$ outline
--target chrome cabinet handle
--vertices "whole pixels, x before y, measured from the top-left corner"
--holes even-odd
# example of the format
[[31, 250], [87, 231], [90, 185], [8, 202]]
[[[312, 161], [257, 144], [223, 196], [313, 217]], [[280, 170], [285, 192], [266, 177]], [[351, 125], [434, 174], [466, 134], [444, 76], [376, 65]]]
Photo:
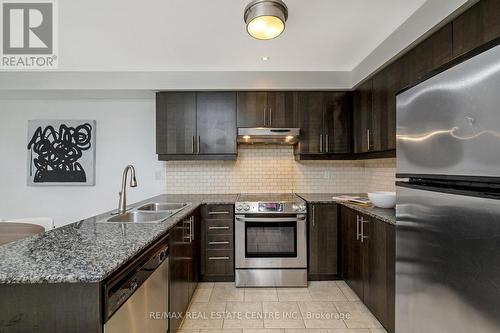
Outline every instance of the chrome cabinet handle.
[[312, 209], [312, 226], [315, 227], [315, 207], [313, 204]]
[[210, 244], [208, 245], [227, 245], [231, 243], [228, 241], [212, 241], [208, 243]]
[[364, 220], [363, 216], [362, 218], [361, 216], [360, 221], [361, 228], [360, 239], [362, 244], [364, 241], [364, 239], [368, 239], [369, 237], [364, 235], [364, 225], [365, 223], [369, 223], [369, 220]]
[[192, 145], [192, 152], [194, 155], [195, 151], [195, 136], [192, 136], [192, 143], [191, 141]]
[[321, 154], [323, 151], [323, 136], [324, 135], [320, 134], [319, 143], [319, 147], [320, 145], [319, 150]]
[[230, 212], [228, 211], [211, 211], [213, 212], [208, 212], [209, 215], [215, 215], [226, 214], [230, 214]]
[[272, 108], [269, 108], [269, 126], [272, 127]]
[[265, 107], [264, 109], [264, 127], [268, 126], [267, 125], [267, 111]]
[[229, 228], [229, 226], [211, 226], [210, 225], [209, 230], [228, 230]]
[[329, 152], [329, 136], [327, 133], [325, 136], [325, 142], [326, 140], [325, 144], [326, 148], [326, 152]]
[[219, 257], [209, 257], [208, 260], [229, 260], [230, 258], [226, 256], [223, 256]]
[[360, 220], [358, 215], [356, 215], [356, 240], [359, 240], [360, 236]]
[[296, 222], [302, 221], [306, 218], [299, 216], [297, 218], [291, 217], [275, 218], [277, 217], [263, 218], [247, 218], [239, 216], [236, 216], [236, 221], [247, 222]]
[[194, 216], [192, 216], [190, 217], [191, 223], [191, 229], [192, 227], [191, 234], [191, 239], [192, 241], [195, 240], [195, 221]]
[[200, 154], [200, 148], [201, 136], [198, 136], [197, 145], [197, 154]]
[[370, 135], [371, 137], [371, 133], [370, 129], [367, 129], [367, 149], [370, 150], [371, 150], [371, 140]]

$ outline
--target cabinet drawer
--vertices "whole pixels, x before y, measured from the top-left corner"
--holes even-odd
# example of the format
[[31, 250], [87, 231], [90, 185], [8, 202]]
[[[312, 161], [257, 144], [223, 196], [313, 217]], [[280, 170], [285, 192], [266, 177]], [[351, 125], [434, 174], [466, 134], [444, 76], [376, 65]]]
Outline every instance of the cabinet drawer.
[[208, 236], [207, 234], [206, 249], [209, 250], [232, 250], [233, 248], [233, 235], [231, 234], [209, 234]]
[[206, 205], [204, 211], [204, 218], [207, 219], [230, 219], [232, 220], [234, 216], [234, 207], [233, 205], [223, 204], [209, 204], [211, 205]]
[[212, 220], [206, 220], [206, 229], [207, 235], [214, 234], [233, 234], [233, 227], [234, 223], [232, 219], [214, 219]]
[[205, 274], [209, 275], [226, 276], [234, 274], [234, 256], [232, 250], [207, 250], [206, 254], [205, 265]]

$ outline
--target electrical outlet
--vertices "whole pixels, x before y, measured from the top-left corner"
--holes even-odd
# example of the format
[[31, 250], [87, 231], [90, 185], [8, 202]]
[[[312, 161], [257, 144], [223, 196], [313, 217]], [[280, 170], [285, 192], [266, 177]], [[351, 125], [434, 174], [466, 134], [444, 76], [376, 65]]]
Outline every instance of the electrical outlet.
[[163, 171], [156, 171], [155, 174], [155, 180], [159, 181], [164, 180], [165, 180], [164, 173]]
[[323, 174], [323, 178], [326, 179], [330, 179], [331, 177], [331, 170], [325, 169], [327, 170], [324, 170]]

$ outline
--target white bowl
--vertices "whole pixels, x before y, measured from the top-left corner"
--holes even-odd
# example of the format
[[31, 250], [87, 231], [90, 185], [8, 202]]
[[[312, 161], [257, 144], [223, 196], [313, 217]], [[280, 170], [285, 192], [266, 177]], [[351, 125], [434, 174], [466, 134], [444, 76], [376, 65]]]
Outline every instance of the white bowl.
[[376, 207], [383, 208], [394, 208], [396, 204], [396, 193], [394, 192], [372, 192], [367, 194], [370, 200]]

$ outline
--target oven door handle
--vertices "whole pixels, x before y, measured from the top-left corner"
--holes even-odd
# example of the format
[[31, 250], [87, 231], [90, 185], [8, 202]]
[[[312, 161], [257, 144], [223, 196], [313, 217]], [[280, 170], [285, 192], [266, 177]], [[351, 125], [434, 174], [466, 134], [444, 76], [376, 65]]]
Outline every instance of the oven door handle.
[[288, 217], [276, 217], [256, 218], [248, 218], [244, 217], [236, 216], [236, 220], [238, 221], [245, 222], [271, 222], [269, 223], [276, 222], [296, 222], [303, 221], [305, 220], [305, 216], [297, 217], [298, 218]]

